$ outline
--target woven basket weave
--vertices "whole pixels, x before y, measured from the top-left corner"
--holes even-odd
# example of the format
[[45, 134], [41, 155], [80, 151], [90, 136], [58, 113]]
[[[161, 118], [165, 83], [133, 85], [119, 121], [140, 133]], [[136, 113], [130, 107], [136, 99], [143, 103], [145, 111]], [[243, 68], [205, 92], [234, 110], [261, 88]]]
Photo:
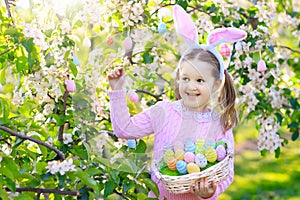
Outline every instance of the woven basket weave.
[[166, 190], [170, 192], [170, 193], [177, 194], [186, 193], [190, 192], [190, 186], [194, 185], [196, 180], [206, 177], [209, 183], [213, 180], [217, 183], [221, 182], [229, 176], [230, 171], [229, 167], [229, 163], [233, 156], [233, 154], [228, 154], [222, 161], [202, 171], [197, 173], [193, 173], [180, 176], [174, 176], [164, 175], [159, 172], [158, 163], [153, 162], [151, 166], [151, 167], [155, 174], [156, 178], [160, 180], [163, 184]]

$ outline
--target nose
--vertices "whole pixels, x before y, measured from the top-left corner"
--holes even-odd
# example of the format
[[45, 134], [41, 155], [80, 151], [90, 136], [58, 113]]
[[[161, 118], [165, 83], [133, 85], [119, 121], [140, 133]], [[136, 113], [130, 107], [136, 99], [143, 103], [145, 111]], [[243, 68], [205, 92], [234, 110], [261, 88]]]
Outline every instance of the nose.
[[188, 85], [188, 88], [192, 90], [195, 90], [197, 87], [197, 83], [193, 82], [195, 81], [190, 81]]

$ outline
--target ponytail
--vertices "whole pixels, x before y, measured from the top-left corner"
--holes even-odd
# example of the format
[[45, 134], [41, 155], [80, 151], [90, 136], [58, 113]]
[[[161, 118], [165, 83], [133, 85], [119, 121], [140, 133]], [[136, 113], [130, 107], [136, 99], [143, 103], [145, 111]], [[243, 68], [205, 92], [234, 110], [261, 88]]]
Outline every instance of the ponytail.
[[222, 112], [220, 116], [220, 120], [223, 132], [225, 133], [228, 130], [236, 126], [238, 122], [238, 117], [237, 112], [235, 108], [235, 104], [236, 96], [237, 96], [233, 81], [229, 73], [225, 70], [224, 73], [225, 77], [225, 81], [219, 97], [219, 104], [220, 102]]

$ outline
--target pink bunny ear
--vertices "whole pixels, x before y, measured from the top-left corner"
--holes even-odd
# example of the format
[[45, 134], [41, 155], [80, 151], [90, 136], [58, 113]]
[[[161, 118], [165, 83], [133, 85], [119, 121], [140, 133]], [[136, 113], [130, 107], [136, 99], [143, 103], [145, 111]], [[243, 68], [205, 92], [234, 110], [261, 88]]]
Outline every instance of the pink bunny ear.
[[220, 44], [221, 43], [231, 43], [239, 41], [244, 39], [245, 37], [246, 39], [247, 34], [246, 32], [240, 29], [236, 28], [218, 28], [220, 29], [216, 29], [210, 33], [207, 39], [207, 43], [213, 46], [216, 46]]
[[180, 36], [181, 35], [186, 41], [186, 42], [194, 44], [198, 44], [198, 39], [196, 26], [194, 24], [190, 16], [181, 6], [177, 5], [175, 5], [173, 11], [173, 15], [176, 30]]

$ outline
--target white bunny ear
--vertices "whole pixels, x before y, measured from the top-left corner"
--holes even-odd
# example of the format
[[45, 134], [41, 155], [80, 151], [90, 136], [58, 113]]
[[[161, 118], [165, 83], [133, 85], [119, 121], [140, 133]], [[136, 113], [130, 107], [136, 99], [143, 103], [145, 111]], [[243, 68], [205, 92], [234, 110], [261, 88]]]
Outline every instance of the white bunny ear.
[[191, 46], [195, 44], [198, 44], [198, 40], [197, 29], [190, 16], [181, 6], [177, 5], [175, 5], [173, 9], [173, 16], [176, 30], [179, 35]]
[[209, 35], [207, 39], [207, 44], [211, 45], [215, 47], [219, 45], [221, 43], [231, 43], [236, 42], [242, 40], [247, 37], [247, 33], [244, 31], [240, 29], [236, 28], [220, 28], [212, 31]]

